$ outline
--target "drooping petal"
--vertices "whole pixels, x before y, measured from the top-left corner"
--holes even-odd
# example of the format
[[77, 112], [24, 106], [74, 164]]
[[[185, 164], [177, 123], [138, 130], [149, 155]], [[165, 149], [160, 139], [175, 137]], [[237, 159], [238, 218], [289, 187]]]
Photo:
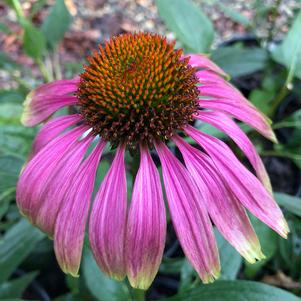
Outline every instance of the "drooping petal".
[[245, 103], [255, 108], [257, 108], [252, 104], [244, 97], [242, 93], [229, 83], [225, 81], [220, 81], [219, 83], [215, 83], [198, 86], [198, 90], [199, 90], [201, 94], [199, 95], [202, 97], [210, 97], [214, 99], [218, 98], [227, 99], [236, 103]]
[[166, 194], [171, 215], [174, 227], [184, 252], [186, 256], [198, 273], [204, 283], [209, 283], [219, 276], [220, 269], [218, 252], [210, 220], [207, 213], [205, 204], [194, 183], [188, 172], [182, 164], [177, 160], [163, 143], [156, 144], [156, 149], [159, 155], [162, 167], [163, 176]]
[[159, 268], [163, 253], [165, 243], [166, 227], [166, 222], [165, 209], [159, 174], [147, 148], [141, 147], [141, 157], [140, 166], [135, 181], [128, 219], [126, 241], [126, 253], [127, 275], [132, 286], [141, 289], [148, 289], [152, 282]]
[[236, 124], [233, 120], [226, 115], [220, 112], [199, 111], [195, 118], [199, 119], [210, 124], [224, 132], [233, 140], [244, 153], [249, 160], [255, 170], [258, 177], [262, 182], [269, 192], [272, 193], [272, 190], [270, 180], [263, 163], [254, 146], [250, 140], [247, 136]]
[[208, 56], [201, 54], [189, 54], [182, 57], [186, 58], [189, 57], [189, 65], [191, 65], [193, 67], [209, 70], [215, 72], [215, 73], [227, 78], [228, 78], [228, 75], [219, 67], [208, 58]]
[[255, 176], [243, 166], [225, 143], [215, 138], [202, 133], [191, 126], [186, 126], [185, 131], [186, 133], [202, 146], [212, 159], [224, 180], [228, 182], [229, 187], [240, 202], [253, 214], [263, 222], [280, 234], [281, 236], [286, 237], [289, 230], [286, 222], [280, 209], [277, 204]]
[[49, 94], [54, 95], [67, 95], [67, 94], [75, 92], [77, 89], [80, 80], [79, 76], [69, 80], [59, 80], [53, 81], [49, 83], [44, 84], [38, 87], [31, 92], [34, 95], [39, 97], [43, 97], [49, 95]]
[[21, 119], [22, 124], [29, 127], [34, 126], [42, 122], [55, 112], [60, 109], [66, 106], [75, 105], [77, 102], [77, 98], [74, 96], [54, 96], [48, 95], [41, 99], [36, 97], [32, 99], [27, 98], [24, 104], [24, 108], [23, 113]]
[[33, 223], [46, 233], [51, 237], [54, 235], [54, 231], [56, 219], [59, 212], [67, 200], [68, 195], [72, 192], [72, 184], [81, 163], [94, 137], [91, 134], [80, 141], [71, 148], [67, 155], [63, 157], [50, 174], [43, 193], [41, 197], [41, 203], [34, 218]]
[[244, 209], [233, 195], [226, 185], [218, 175], [215, 166], [208, 156], [185, 142], [182, 138], [175, 136], [174, 141], [179, 148], [183, 156], [186, 165], [191, 175], [195, 181], [203, 197], [210, 216], [218, 229], [227, 240], [236, 248], [238, 252], [250, 262], [253, 263], [257, 260], [263, 259], [264, 257], [261, 250], [260, 244], [247, 215]]
[[108, 275], [118, 280], [122, 280], [126, 276], [126, 271], [124, 254], [124, 250], [126, 223], [127, 197], [126, 178], [124, 157], [125, 147], [123, 146], [119, 146], [112, 164], [102, 183], [94, 201], [89, 224], [89, 235], [91, 246], [95, 259], [102, 270]]
[[199, 102], [200, 107], [224, 112], [249, 125], [255, 129], [264, 136], [272, 141], [277, 142], [277, 139], [267, 120], [265, 116], [264, 116], [256, 109], [249, 105], [245, 103], [236, 103], [231, 100], [223, 98], [225, 99], [221, 99], [209, 100], [200, 99]]
[[77, 98], [68, 94], [73, 93], [77, 90], [77, 87], [79, 80], [78, 78], [71, 80], [61, 80], [55, 81], [51, 83], [45, 84], [30, 92], [26, 98], [24, 105], [24, 110], [21, 118], [21, 122], [26, 126], [33, 126], [43, 121], [56, 111], [60, 109], [65, 106], [77, 104]]
[[76, 114], [72, 115], [61, 116], [49, 121], [49, 122], [42, 127], [38, 133], [33, 143], [32, 149], [30, 157], [32, 157], [47, 144], [56, 137], [67, 128], [75, 124], [81, 120], [80, 116]]
[[17, 185], [16, 194], [16, 198], [20, 211], [32, 221], [34, 216], [36, 216], [39, 207], [40, 207], [42, 200], [42, 196], [47, 186], [47, 182], [53, 171], [60, 160], [69, 152], [72, 147], [87, 129], [84, 125], [71, 130], [63, 135], [54, 139], [48, 144], [26, 165], [21, 174]]
[[61, 268], [65, 273], [69, 273], [74, 276], [78, 276], [81, 258], [87, 220], [90, 206], [90, 202], [94, 186], [96, 172], [101, 155], [106, 143], [101, 140], [86, 160], [82, 164], [75, 175], [74, 178], [66, 195], [64, 205], [61, 209], [56, 220], [54, 239], [54, 246], [56, 257]]

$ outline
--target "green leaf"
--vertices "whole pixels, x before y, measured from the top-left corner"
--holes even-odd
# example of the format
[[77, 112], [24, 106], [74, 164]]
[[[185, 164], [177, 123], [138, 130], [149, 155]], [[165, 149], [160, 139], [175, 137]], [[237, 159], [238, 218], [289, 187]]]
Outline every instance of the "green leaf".
[[96, 299], [100, 301], [122, 301], [130, 299], [128, 289], [125, 283], [116, 281], [109, 278], [102, 273], [96, 263], [91, 252], [87, 246], [84, 251], [83, 262], [83, 274], [86, 284], [88, 288]]
[[224, 13], [227, 16], [233, 20], [234, 22], [239, 23], [245, 26], [250, 26], [251, 24], [250, 20], [245, 16], [236, 11], [231, 8], [230, 8], [224, 4], [218, 1], [217, 2], [217, 3], [220, 8]]
[[43, 33], [30, 22], [28, 20], [24, 20], [22, 23], [23, 29], [24, 27], [23, 46], [26, 53], [26, 54], [36, 60], [41, 59], [42, 56], [45, 51], [46, 47], [46, 41], [44, 36]]
[[173, 258], [163, 257], [163, 259], [159, 268], [159, 270], [161, 273], [172, 274], [177, 274], [181, 272], [184, 262], [185, 264], [185, 259], [181, 258]]
[[43, 239], [44, 234], [24, 219], [20, 221], [6, 232], [3, 238], [0, 242], [0, 283], [8, 279], [11, 274], [26, 257], [35, 249], [36, 243]]
[[288, 117], [284, 119], [279, 122], [275, 123], [273, 127], [275, 129], [287, 127], [292, 127], [301, 129], [301, 109], [300, 109], [296, 111]]
[[24, 162], [19, 158], [15, 156], [11, 155], [3, 155], [5, 156], [0, 156], [0, 179], [1, 177], [0, 186], [0, 200], [1, 200], [3, 196], [7, 194], [8, 191], [14, 191], [19, 174], [20, 171]]
[[251, 74], [257, 71], [262, 70], [266, 67], [268, 59], [268, 55], [266, 50], [256, 47], [251, 48], [247, 48], [232, 46], [222, 47], [212, 52], [212, 60], [220, 66], [228, 74], [233, 77], [237, 77], [246, 75]]
[[65, 33], [69, 28], [72, 22], [72, 18], [65, 4], [64, 0], [56, 0], [55, 5], [51, 9], [47, 17], [41, 27], [41, 30], [46, 38], [51, 47], [54, 48], [63, 38]]
[[35, 272], [31, 272], [33, 273], [25, 274], [25, 275], [13, 280], [9, 282], [4, 282], [4, 283], [0, 285], [0, 298], [19, 298], [21, 297], [23, 292], [36, 276], [38, 274]]
[[267, 257], [266, 258], [253, 264], [251, 264], [245, 261], [246, 267], [244, 271], [245, 273], [248, 277], [254, 277], [257, 273], [267, 262], [267, 261], [273, 257], [276, 251], [277, 247], [277, 238], [278, 240], [277, 234], [258, 219], [252, 215], [250, 215], [250, 219], [260, 242], [263, 254]]
[[296, 197], [283, 193], [274, 193], [275, 198], [279, 205], [283, 207], [293, 214], [297, 215], [301, 217], [301, 198]]
[[18, 156], [24, 157], [28, 154], [31, 147], [31, 143], [33, 139], [36, 132], [36, 128], [26, 128], [21, 125], [16, 125], [7, 124], [1, 125], [0, 130], [0, 153], [9, 153], [18, 154]]
[[9, 208], [9, 202], [5, 200], [3, 196], [0, 196], [0, 221], [7, 212]]
[[275, 287], [261, 283], [249, 281], [218, 281], [213, 284], [207, 285], [203, 285], [199, 287], [179, 294], [170, 298], [164, 299], [164, 301], [301, 301], [301, 299], [290, 293]]
[[[24, 299], [1, 299], [1, 301], [27, 301], [27, 300]], [[29, 301], [29, 300], [28, 301]]]
[[[221, 275], [220, 279], [225, 280], [235, 280], [240, 269], [242, 262], [242, 258], [238, 252], [227, 242], [217, 230], [215, 230], [215, 235], [217, 242], [218, 247], [220, 256], [221, 268]], [[195, 277], [198, 277], [194, 269], [186, 259], [182, 260], [182, 264], [180, 272], [180, 280], [179, 293], [190, 288], [193, 287]], [[175, 265], [177, 268], [178, 262], [174, 262]], [[161, 267], [160, 269], [161, 273], [162, 271]]]
[[3, 103], [17, 103], [21, 104], [24, 100], [25, 98], [25, 94], [18, 90], [0, 90], [0, 104]]
[[226, 280], [232, 280], [236, 279], [242, 263], [242, 258], [238, 252], [226, 241], [218, 231], [215, 231], [215, 234], [217, 241], [220, 256], [221, 268], [221, 279]]
[[286, 66], [287, 70], [293, 68], [294, 74], [299, 78], [301, 78], [301, 38], [300, 40], [301, 32], [301, 11], [300, 11], [293, 23], [291, 28], [280, 46], [279, 46], [273, 51], [272, 56], [275, 61]]
[[255, 231], [260, 241], [263, 253], [264, 253], [267, 258], [271, 258], [275, 253], [277, 246], [277, 234], [262, 222], [258, 219], [252, 215], [250, 215], [250, 219], [254, 228]]
[[66, 275], [66, 283], [69, 289], [72, 293], [73, 294], [75, 294], [79, 292], [79, 286], [80, 278], [77, 277], [77, 278], [70, 275]]
[[301, 264], [301, 251], [300, 247], [301, 237], [301, 223], [300, 218], [296, 217], [297, 216], [289, 217], [288, 224], [289, 224], [290, 232], [287, 240], [279, 238], [279, 252], [284, 262], [282, 267], [287, 271], [289, 271], [289, 275], [293, 278], [298, 278], [300, 274]]
[[202, 52], [206, 52], [209, 50], [214, 38], [214, 30], [211, 22], [203, 13], [198, 6], [196, 6], [191, 0], [156, 0], [156, 2], [160, 15], [165, 22], [168, 28], [176, 34], [177, 39], [183, 43], [189, 50], [197, 53]]
[[262, 112], [265, 114], [268, 114], [270, 110], [272, 102], [274, 99], [275, 94], [274, 91], [271, 91], [259, 89], [253, 89], [249, 96], [250, 101]]
[[0, 125], [3, 124], [19, 124], [20, 122], [20, 117], [22, 113], [23, 109], [21, 105], [20, 104], [12, 103], [0, 103]]
[[21, 68], [22, 70], [21, 65], [20, 65], [10, 58], [8, 54], [2, 51], [0, 51], [0, 68], [8, 71], [12, 71], [16, 69], [20, 70]]
[[31, 7], [29, 17], [29, 19], [32, 19], [43, 7], [47, 4], [47, 0], [39, 0], [35, 2], [31, 5]]
[[180, 285], [178, 291], [180, 292], [190, 288], [192, 284], [193, 280], [196, 275], [196, 273], [194, 269], [189, 262], [185, 259], [183, 260], [183, 264], [181, 268], [180, 279]]

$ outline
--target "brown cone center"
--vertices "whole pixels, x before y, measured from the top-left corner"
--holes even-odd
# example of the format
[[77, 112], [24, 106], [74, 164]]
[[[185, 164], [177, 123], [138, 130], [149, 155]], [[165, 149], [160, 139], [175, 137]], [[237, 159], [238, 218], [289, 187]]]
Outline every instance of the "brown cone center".
[[197, 109], [197, 100], [198, 96], [197, 81], [195, 74], [196, 70], [188, 65], [188, 60], [181, 58], [183, 51], [174, 49], [174, 45], [161, 36], [148, 33], [137, 33], [135, 34], [126, 34], [114, 37], [106, 43], [104, 47], [100, 46], [99, 51], [95, 51], [88, 59], [89, 64], [83, 67], [85, 71], [81, 74], [79, 88], [77, 93], [80, 112], [86, 122], [92, 127], [94, 132], [114, 144], [125, 143], [132, 147], [141, 142], [151, 145], [154, 141], [167, 140], [178, 130], [193, 120], [193, 115]]

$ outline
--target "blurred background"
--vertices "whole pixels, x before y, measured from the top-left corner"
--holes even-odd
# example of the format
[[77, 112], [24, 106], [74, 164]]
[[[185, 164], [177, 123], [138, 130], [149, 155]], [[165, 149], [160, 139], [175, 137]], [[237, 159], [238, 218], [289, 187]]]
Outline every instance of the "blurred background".
[[[22, 218], [17, 210], [15, 202], [15, 187], [18, 175], [30, 150], [32, 141], [38, 129], [23, 127], [20, 122], [23, 102], [28, 92], [42, 83], [63, 78], [71, 78], [81, 72], [86, 56], [111, 36], [129, 32], [152, 31], [177, 40], [177, 46], [183, 48], [188, 53], [206, 53], [231, 76], [231, 82], [241, 90], [246, 97], [273, 120], [273, 127], [279, 140], [279, 144], [273, 144], [259, 136], [248, 127], [243, 127], [256, 146], [263, 159], [271, 179], [276, 199], [281, 206], [292, 230], [287, 241], [282, 239], [255, 218], [251, 218], [267, 259], [253, 265], [247, 264], [217, 232], [218, 243], [221, 255], [222, 273], [221, 280], [210, 286], [203, 286], [184, 257], [170, 224], [164, 258], [157, 277], [147, 294], [147, 300], [257, 301], [297, 301], [301, 295], [301, 76], [301, 0], [247, 0], [218, 1], [214, 0], [40, 0], [33, 1], [1, 0], [0, 5], [0, 300], [47, 300], [61, 301], [88, 300], [105, 301], [134, 300], [126, 282], [119, 283], [105, 277], [99, 270], [86, 243], [80, 277], [74, 278], [64, 275], [57, 266], [52, 248], [52, 241]], [[244, 160], [238, 149], [220, 131], [200, 123], [199, 128], [229, 142], [239, 157]], [[105, 155], [98, 172], [98, 184], [109, 167], [110, 156]]]

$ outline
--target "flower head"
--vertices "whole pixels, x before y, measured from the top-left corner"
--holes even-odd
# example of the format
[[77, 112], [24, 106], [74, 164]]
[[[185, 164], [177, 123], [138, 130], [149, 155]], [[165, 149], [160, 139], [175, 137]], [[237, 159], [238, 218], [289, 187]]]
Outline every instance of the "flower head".
[[[25, 125], [32, 126], [45, 121], [56, 111], [65, 106], [75, 106], [77, 113], [52, 119], [43, 126], [35, 139], [29, 161], [23, 170], [17, 186], [17, 202], [21, 212], [29, 218], [31, 222], [53, 237], [56, 256], [62, 270], [73, 275], [78, 275], [86, 226], [89, 218], [89, 239], [94, 256], [101, 269], [111, 277], [120, 280], [127, 276], [134, 287], [148, 289], [158, 270], [163, 254], [166, 231], [165, 208], [159, 174], [150, 152], [158, 152], [162, 168], [164, 187], [173, 224], [184, 253], [205, 284], [219, 277], [220, 263], [211, 221], [228, 241], [251, 263], [263, 258], [259, 242], [246, 213], [245, 208], [285, 238], [288, 232], [288, 227], [280, 209], [272, 197], [269, 179], [263, 164], [250, 140], [232, 118], [243, 121], [271, 140], [276, 139], [266, 117], [244, 98], [242, 94], [226, 81], [226, 74], [204, 55], [183, 55], [181, 50], [174, 49], [174, 44], [155, 34], [138, 33], [121, 35], [113, 38], [93, 53], [80, 76], [72, 80], [62, 80], [43, 85], [30, 93], [26, 101], [22, 120]], [[246, 155], [254, 169], [256, 176], [242, 165], [225, 143], [200, 131], [193, 126], [195, 120], [210, 124], [227, 134]], [[96, 171], [104, 149], [108, 143], [115, 149], [115, 157], [96, 194], [89, 217]], [[129, 149], [140, 154], [140, 165], [136, 175], [130, 204], [128, 209], [125, 152]], [[167, 145], [169, 141], [173, 142], [182, 154], [183, 162], [174, 156]], [[191, 137], [202, 149], [192, 146], [185, 141], [184, 135]]]
[[197, 110], [197, 98], [199, 94], [197, 86], [196, 69], [188, 64], [189, 58], [181, 59], [182, 50], [174, 50], [174, 43], [169, 43], [164, 39], [157, 35], [139, 33], [134, 35], [124, 35], [113, 38], [102, 47], [89, 58], [89, 65], [85, 67], [85, 72], [81, 74], [77, 93], [79, 110], [86, 123], [90, 125], [94, 132], [113, 144], [125, 143], [129, 146], [135, 146], [138, 142], [150, 145], [155, 141], [170, 139], [174, 132], [193, 120], [193, 115]]

